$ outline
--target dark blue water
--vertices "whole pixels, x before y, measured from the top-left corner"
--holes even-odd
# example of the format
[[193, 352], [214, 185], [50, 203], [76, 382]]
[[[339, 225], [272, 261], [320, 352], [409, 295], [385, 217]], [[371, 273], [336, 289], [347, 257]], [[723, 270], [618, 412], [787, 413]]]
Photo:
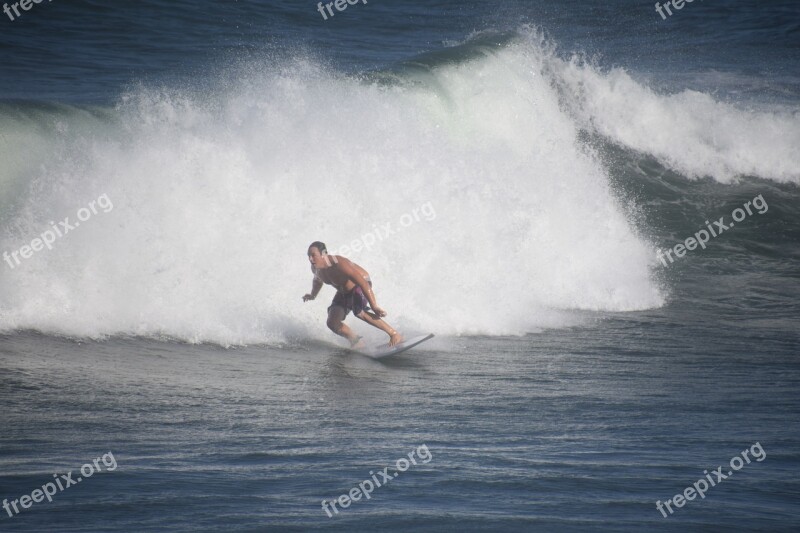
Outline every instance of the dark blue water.
[[55, 2], [36, 6], [13, 21], [3, 15], [0, 36], [0, 94], [5, 98], [86, 102], [111, 102], [129, 84], [178, 78], [196, 84], [222, 64], [257, 55], [306, 53], [350, 72], [381, 68], [437, 49], [479, 31], [516, 31], [523, 23], [538, 26], [549, 32], [563, 49], [600, 57], [605, 64], [670, 76], [701, 75], [709, 71], [768, 78], [764, 83], [795, 89], [800, 65], [800, 6], [790, 1], [695, 1], [664, 21], [648, 3], [619, 0], [600, 2], [548, 2], [536, 0], [513, 0], [502, 2], [453, 2], [449, 1], [358, 4], [325, 21], [312, 3], [267, 1], [231, 2], [144, 1], [111, 6], [97, 1]]
[[[13, 21], [0, 12], [0, 252], [18, 254], [0, 262], [0, 501], [0, 531], [643, 531], [795, 531], [800, 525], [800, 190], [800, 3], [696, 0], [662, 21], [651, 2], [427, 1], [358, 3], [324, 21], [313, 2], [54, 2], [35, 4]], [[310, 304], [300, 302], [311, 282], [304, 250], [317, 238], [338, 249], [391, 222], [397, 232], [350, 258], [369, 269], [388, 319], [404, 333], [435, 332], [435, 339], [399, 357], [378, 361], [346, 351], [324, 324], [331, 288]], [[26, 259], [20, 251], [51, 226], [104, 194], [114, 205]], [[414, 451], [423, 460], [330, 518], [323, 506]], [[730, 476], [664, 518], [657, 507], [721, 466]], [[20, 499], [70, 471], [82, 481], [16, 513]], [[683, 256], [674, 248], [720, 220], [729, 228]], [[425, 204], [437, 214], [400, 229], [398, 219]], [[383, 340], [350, 317], [348, 323], [375, 344]], [[734, 472], [729, 462], [747, 449], [750, 461]]]

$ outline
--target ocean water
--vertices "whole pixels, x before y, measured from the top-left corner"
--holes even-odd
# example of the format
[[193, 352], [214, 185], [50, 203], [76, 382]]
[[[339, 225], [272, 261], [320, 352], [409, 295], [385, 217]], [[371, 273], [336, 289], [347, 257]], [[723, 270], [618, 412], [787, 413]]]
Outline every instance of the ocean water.
[[[148, 2], [41, 2], [13, 19], [0, 11], [0, 478], [0, 531], [796, 531], [800, 523], [800, 59], [800, 3], [694, 1], [662, 18], [650, 2], [424, 1], [357, 3], [324, 19], [314, 2]], [[437, 337], [408, 353], [379, 361], [349, 352], [325, 325], [330, 286], [314, 302], [301, 302], [311, 283], [305, 249], [318, 239], [369, 270], [388, 321], [407, 335], [432, 331]], [[375, 345], [384, 339], [350, 318], [348, 323]]]

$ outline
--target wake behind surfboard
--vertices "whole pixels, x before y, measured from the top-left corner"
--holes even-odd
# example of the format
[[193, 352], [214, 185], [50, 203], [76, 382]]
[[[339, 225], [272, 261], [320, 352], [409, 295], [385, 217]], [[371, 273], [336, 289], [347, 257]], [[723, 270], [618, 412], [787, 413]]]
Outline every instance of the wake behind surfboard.
[[377, 347], [358, 350], [352, 350], [373, 358], [382, 358], [401, 353], [414, 347], [434, 337], [433, 333], [426, 335], [415, 336], [393, 346], [389, 346], [388, 343]]

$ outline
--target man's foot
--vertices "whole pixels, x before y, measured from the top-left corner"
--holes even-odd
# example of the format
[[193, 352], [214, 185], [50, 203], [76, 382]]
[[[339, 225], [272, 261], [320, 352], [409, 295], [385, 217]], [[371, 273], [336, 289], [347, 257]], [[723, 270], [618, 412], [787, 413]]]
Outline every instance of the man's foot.
[[403, 342], [403, 338], [398, 332], [394, 331], [393, 332], [389, 334], [390, 336], [389, 346], [394, 346], [402, 342]]
[[351, 348], [354, 349], [360, 350], [365, 348], [366, 346], [361, 336], [356, 336], [351, 342]]

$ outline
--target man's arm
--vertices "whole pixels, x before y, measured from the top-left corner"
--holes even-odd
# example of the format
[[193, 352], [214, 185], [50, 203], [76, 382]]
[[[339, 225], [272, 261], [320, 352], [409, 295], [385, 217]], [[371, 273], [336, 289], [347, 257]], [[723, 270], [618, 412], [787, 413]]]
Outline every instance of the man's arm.
[[314, 279], [312, 283], [312, 290], [310, 294], [304, 295], [303, 300], [304, 302], [310, 300], [314, 300], [320, 291], [323, 286], [323, 282], [315, 275]]
[[359, 286], [367, 299], [371, 308], [380, 316], [385, 316], [386, 312], [378, 306], [372, 289], [366, 279], [353, 267], [351, 262], [345, 262], [343, 261], [338, 263], [339, 270], [349, 277], [349, 279]]

